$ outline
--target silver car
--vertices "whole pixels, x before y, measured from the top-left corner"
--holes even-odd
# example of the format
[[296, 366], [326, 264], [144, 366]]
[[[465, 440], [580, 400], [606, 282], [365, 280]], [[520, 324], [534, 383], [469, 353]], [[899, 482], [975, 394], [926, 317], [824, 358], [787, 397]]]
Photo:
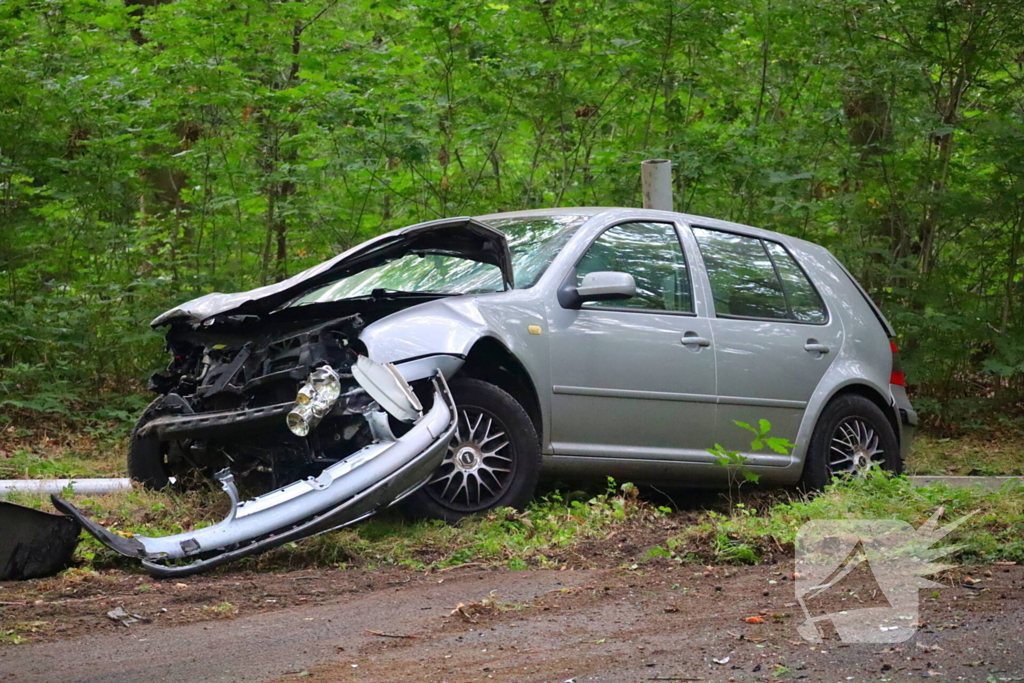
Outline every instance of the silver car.
[[[906, 395], [892, 327], [841, 263], [821, 246], [773, 232], [697, 216], [641, 209], [568, 208], [443, 219], [384, 234], [281, 283], [238, 294], [211, 294], [176, 307], [152, 322], [166, 328], [171, 364], [150, 383], [159, 396], [136, 425], [127, 462], [132, 477], [150, 486], [184, 485], [198, 476], [218, 478], [234, 502], [228, 519], [213, 527], [166, 538], [115, 537], [60, 499], [55, 502], [106, 543], [163, 575], [188, 573], [303, 536], [353, 522], [400, 500], [414, 513], [449, 520], [501, 506], [522, 506], [530, 497], [542, 472], [564, 476], [603, 476], [690, 486], [723, 486], [731, 475], [709, 448], [737, 451], [762, 483], [820, 488], [836, 473], [862, 472], [874, 464], [899, 473], [918, 419]], [[796, 445], [786, 453], [751, 449], [751, 434], [735, 423], [761, 424]], [[267, 493], [242, 503], [235, 480]]]

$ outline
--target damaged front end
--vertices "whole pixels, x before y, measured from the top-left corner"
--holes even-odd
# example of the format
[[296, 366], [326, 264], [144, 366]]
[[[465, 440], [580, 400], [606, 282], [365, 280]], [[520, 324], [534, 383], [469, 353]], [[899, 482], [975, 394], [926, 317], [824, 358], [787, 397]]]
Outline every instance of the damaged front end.
[[298, 481], [248, 501], [240, 502], [233, 475], [226, 468], [217, 474], [220, 484], [231, 499], [231, 510], [225, 519], [216, 525], [167, 537], [121, 536], [113, 533], [88, 518], [67, 501], [54, 495], [53, 502], [58, 509], [74, 518], [102, 543], [123, 555], [139, 559], [151, 574], [163, 577], [186, 576], [299, 539], [351, 524], [399, 501], [422, 485], [442, 460], [456, 427], [456, 410], [444, 378], [439, 372], [431, 381], [433, 389], [432, 406], [400, 437], [394, 436], [385, 413], [378, 410], [367, 411], [366, 418], [374, 437], [373, 442], [325, 469], [317, 476]]
[[394, 365], [373, 362], [360, 336], [366, 325], [408, 308], [458, 294], [439, 287], [388, 288], [379, 279], [390, 265], [407, 257], [456, 260], [475, 287], [513, 288], [512, 258], [503, 234], [473, 219], [464, 217], [430, 222], [384, 234], [284, 281], [246, 292], [205, 295], [167, 311], [152, 322], [153, 327], [167, 327], [167, 348], [172, 358], [165, 372], [153, 375], [149, 385], [159, 396], [143, 414], [132, 433], [128, 457], [129, 476], [151, 489], [188, 488], [215, 479], [231, 499], [231, 512], [217, 525], [167, 537], [121, 536], [97, 525], [65, 500], [55, 497], [53, 503], [106, 545], [124, 555], [139, 559], [151, 573], [161, 576], [184, 576], [294, 540], [353, 523], [397, 502], [423, 485], [444, 459], [458, 419], [444, 373], [452, 374], [462, 360], [443, 353], [411, 358], [408, 382]]
[[410, 385], [393, 365], [372, 362], [357, 337], [366, 321], [410, 302], [381, 297], [335, 307], [288, 310], [261, 318], [226, 316], [198, 325], [175, 323], [166, 334], [172, 358], [166, 373], [153, 376], [151, 387], [163, 395], [152, 403], [135, 427], [129, 447], [129, 474], [147, 487], [188, 489], [215, 479], [232, 500], [228, 517], [213, 526], [167, 537], [121, 536], [89, 520], [68, 501], [54, 496], [54, 505], [114, 551], [139, 560], [155, 576], [184, 576], [293, 541], [355, 522], [399, 501], [422, 485], [442, 461], [455, 429], [456, 412], [444, 375], [438, 370]]

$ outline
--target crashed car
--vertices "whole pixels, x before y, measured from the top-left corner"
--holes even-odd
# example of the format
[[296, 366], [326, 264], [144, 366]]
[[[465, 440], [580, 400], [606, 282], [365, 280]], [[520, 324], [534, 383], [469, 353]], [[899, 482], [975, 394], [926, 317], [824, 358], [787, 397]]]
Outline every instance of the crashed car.
[[[54, 502], [103, 542], [161, 575], [183, 575], [367, 517], [399, 501], [413, 514], [451, 520], [501, 506], [522, 506], [531, 497], [541, 470], [572, 476], [601, 475], [685, 485], [724, 485], [730, 474], [707, 449], [715, 444], [744, 454], [744, 466], [769, 484], [823, 486], [833, 474], [863, 472], [875, 464], [899, 472], [917, 419], [907, 399], [891, 326], [841, 264], [821, 246], [773, 232], [696, 216], [648, 210], [587, 208], [532, 211], [438, 220], [384, 234], [287, 280], [243, 293], [209, 294], [169, 310], [151, 323], [165, 329], [171, 365], [150, 381], [159, 396], [140, 418], [132, 434], [127, 466], [132, 478], [154, 489], [216, 478], [232, 500], [231, 512], [220, 524], [168, 537], [122, 537], [99, 526], [59, 497]], [[769, 420], [773, 435], [796, 443], [791, 451], [752, 450], [749, 435], [735, 423], [757, 424]], [[240, 490], [260, 494], [243, 502]]]

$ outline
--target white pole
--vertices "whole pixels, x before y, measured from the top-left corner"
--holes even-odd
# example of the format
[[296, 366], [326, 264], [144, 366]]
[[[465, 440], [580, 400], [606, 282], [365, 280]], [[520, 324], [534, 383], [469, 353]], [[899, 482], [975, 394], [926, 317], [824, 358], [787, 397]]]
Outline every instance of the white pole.
[[669, 211], [673, 210], [671, 161], [666, 159], [644, 160], [641, 164], [641, 173], [643, 204], [643, 208]]
[[126, 478], [104, 478], [92, 479], [85, 478], [81, 479], [51, 479], [29, 480], [0, 480], [0, 499], [12, 492], [32, 494], [59, 494], [70, 484], [74, 493], [80, 495], [100, 495], [117, 491], [131, 489], [131, 481]]

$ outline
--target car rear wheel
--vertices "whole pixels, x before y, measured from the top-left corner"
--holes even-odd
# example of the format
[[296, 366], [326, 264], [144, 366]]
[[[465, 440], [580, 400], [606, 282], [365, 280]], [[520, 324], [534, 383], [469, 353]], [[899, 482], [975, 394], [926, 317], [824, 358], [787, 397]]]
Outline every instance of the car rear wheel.
[[875, 466], [897, 474], [902, 473], [903, 463], [897, 438], [889, 421], [879, 407], [870, 400], [860, 395], [848, 394], [835, 399], [827, 405], [819, 419], [810, 443], [800, 484], [807, 490], [819, 490], [837, 477], [862, 476]]
[[442, 519], [451, 523], [469, 515], [500, 507], [521, 508], [528, 502], [536, 487], [540, 469], [539, 440], [532, 421], [519, 403], [509, 394], [495, 385], [477, 379], [461, 379], [452, 382], [451, 389], [457, 409], [457, 429], [442, 463], [425, 485], [407, 500], [406, 509], [412, 516]]

